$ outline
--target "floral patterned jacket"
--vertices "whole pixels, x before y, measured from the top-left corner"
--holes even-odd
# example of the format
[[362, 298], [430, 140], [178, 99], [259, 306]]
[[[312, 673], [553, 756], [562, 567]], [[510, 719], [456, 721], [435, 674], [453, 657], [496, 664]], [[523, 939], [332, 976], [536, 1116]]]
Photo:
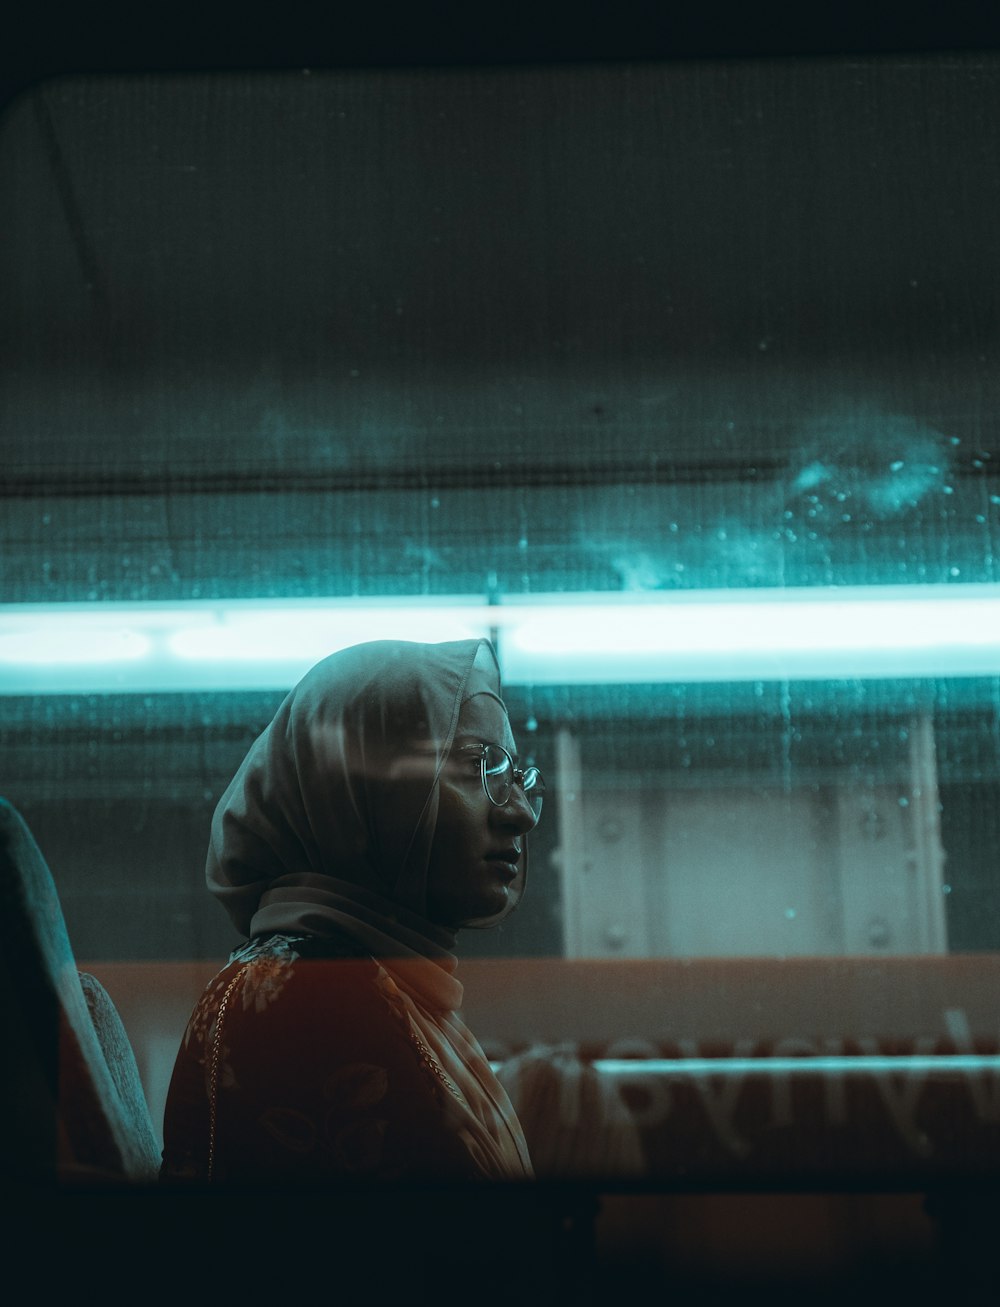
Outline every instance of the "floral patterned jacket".
[[227, 966], [210, 982], [191, 1016], [175, 1065], [165, 1108], [162, 1182], [345, 1178], [458, 1180], [481, 1178], [462, 1136], [460, 1116], [454, 1112], [447, 1083], [414, 1036], [397, 987], [385, 969], [348, 937], [322, 938], [275, 935], [250, 941], [233, 954]]

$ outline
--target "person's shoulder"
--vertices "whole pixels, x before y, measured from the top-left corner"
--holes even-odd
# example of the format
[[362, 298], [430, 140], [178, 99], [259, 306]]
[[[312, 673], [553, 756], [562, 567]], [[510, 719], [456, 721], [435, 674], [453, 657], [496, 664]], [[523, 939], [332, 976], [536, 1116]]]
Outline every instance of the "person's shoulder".
[[351, 1024], [364, 1020], [388, 1019], [406, 1024], [405, 1006], [399, 991], [386, 969], [374, 956], [344, 931], [319, 937], [275, 934], [255, 938], [233, 953], [227, 972], [240, 982], [245, 1007], [251, 1004], [258, 1013], [265, 1009], [286, 1010], [289, 1005], [309, 1007], [317, 1018], [329, 1019], [334, 1013]]

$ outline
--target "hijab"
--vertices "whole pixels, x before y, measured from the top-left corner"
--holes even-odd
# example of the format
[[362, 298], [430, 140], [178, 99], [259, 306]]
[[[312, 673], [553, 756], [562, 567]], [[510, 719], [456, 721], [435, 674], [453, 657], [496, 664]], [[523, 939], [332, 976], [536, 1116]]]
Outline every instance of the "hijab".
[[[475, 1120], [462, 1126], [482, 1168], [492, 1175], [531, 1174], [526, 1146], [510, 1102], [473, 1037], [457, 1015], [464, 989], [455, 976], [454, 931], [427, 918], [427, 870], [437, 817], [440, 776], [452, 746], [463, 701], [484, 692], [502, 701], [497, 655], [486, 639], [430, 643], [375, 641], [343, 649], [315, 665], [292, 690], [249, 751], [214, 812], [206, 870], [207, 884], [242, 935], [287, 934], [327, 935], [346, 931], [381, 962], [401, 995], [415, 1027], [463, 1095]], [[524, 860], [505, 907], [495, 918], [462, 924], [492, 925], [514, 909], [524, 887]]]

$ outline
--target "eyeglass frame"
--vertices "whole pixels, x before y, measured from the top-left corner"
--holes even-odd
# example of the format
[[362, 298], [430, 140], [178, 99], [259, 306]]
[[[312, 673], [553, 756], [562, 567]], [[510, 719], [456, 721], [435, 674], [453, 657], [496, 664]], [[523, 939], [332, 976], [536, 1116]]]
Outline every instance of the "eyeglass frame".
[[[511, 754], [502, 744], [492, 743], [481, 743], [480, 771], [483, 788], [487, 798], [492, 805], [499, 808], [505, 807], [509, 802], [514, 785], [518, 786], [537, 822], [540, 818], [540, 814], [545, 792], [544, 778], [539, 768], [533, 765], [523, 769], [517, 767]], [[510, 766], [511, 776], [507, 794], [503, 801], [497, 801], [490, 792], [487, 782], [487, 754], [490, 749], [499, 749], [505, 756]], [[526, 778], [532, 772], [535, 777], [535, 783], [527, 787], [523, 784]], [[537, 812], [529, 796], [534, 792], [537, 796], [538, 806]]]

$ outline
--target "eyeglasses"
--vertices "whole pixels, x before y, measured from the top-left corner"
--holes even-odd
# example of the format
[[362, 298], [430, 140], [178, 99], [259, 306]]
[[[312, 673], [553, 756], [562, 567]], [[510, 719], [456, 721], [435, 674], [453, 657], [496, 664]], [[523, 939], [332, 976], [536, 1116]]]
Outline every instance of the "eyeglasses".
[[509, 801], [513, 785], [518, 784], [537, 822], [540, 815], [545, 789], [544, 780], [538, 768], [533, 766], [522, 770], [515, 767], [512, 756], [499, 744], [483, 744], [481, 758], [481, 771], [484, 790], [491, 803], [499, 807], [505, 806]]

